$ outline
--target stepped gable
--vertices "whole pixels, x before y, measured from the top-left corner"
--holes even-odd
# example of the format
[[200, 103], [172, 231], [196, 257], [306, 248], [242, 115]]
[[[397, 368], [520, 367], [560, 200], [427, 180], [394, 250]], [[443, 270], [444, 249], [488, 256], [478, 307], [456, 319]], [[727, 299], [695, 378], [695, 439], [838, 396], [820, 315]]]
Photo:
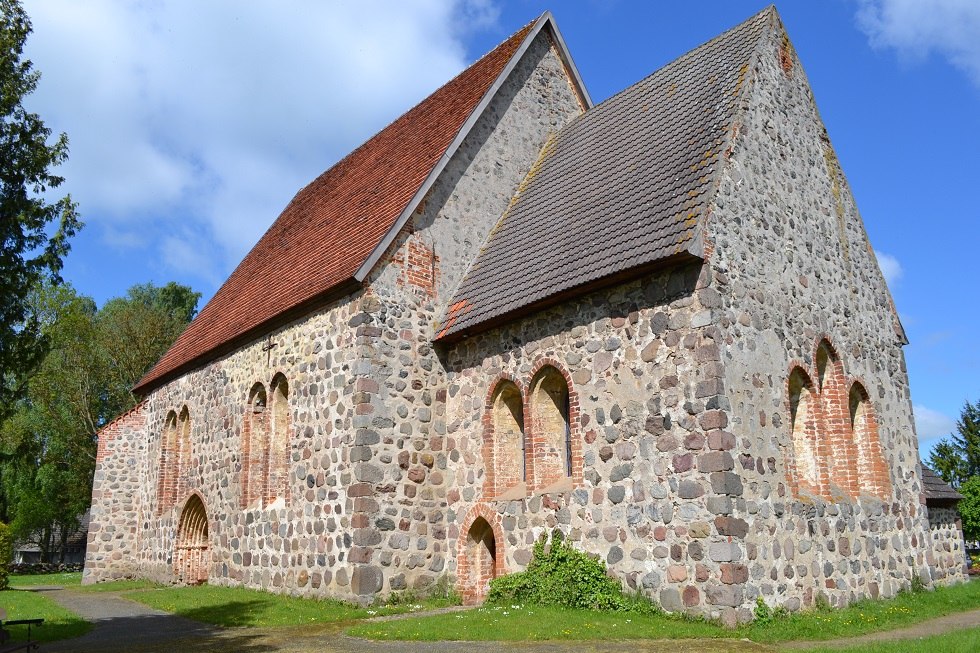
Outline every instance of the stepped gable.
[[298, 192], [287, 207], [167, 353], [135, 386], [134, 393], [144, 394], [167, 381], [229, 351], [284, 322], [302, 315], [325, 302], [356, 290], [363, 277], [355, 278], [361, 267], [384, 242], [402, 214], [412, 204], [441, 159], [522, 45], [551, 15], [546, 14], [520, 30]]
[[450, 303], [438, 338], [449, 341], [556, 303], [562, 299], [637, 275], [659, 264], [703, 256], [700, 222], [711, 202], [753, 56], [766, 29], [778, 20], [774, 8], [769, 8], [683, 56], [567, 124], [543, 150], [510, 207], [487, 240]]

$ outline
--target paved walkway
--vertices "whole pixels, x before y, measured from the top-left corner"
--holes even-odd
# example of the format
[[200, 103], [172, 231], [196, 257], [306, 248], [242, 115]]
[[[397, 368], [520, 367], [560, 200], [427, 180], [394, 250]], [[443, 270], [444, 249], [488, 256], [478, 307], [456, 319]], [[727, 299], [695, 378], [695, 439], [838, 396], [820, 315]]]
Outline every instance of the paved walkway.
[[51, 587], [37, 589], [61, 605], [93, 623], [93, 629], [83, 637], [44, 644], [41, 649], [46, 653], [199, 653], [209, 652], [246, 653], [455, 653], [461, 650], [476, 653], [505, 653], [509, 652], [550, 653], [718, 653], [726, 652], [757, 653], [788, 649], [804, 649], [816, 646], [840, 648], [873, 642], [918, 638], [945, 633], [951, 630], [980, 626], [980, 610], [950, 615], [902, 629], [837, 640], [818, 642], [794, 642], [773, 647], [742, 640], [649, 640], [586, 642], [420, 642], [376, 642], [348, 637], [343, 632], [350, 623], [340, 623], [312, 627], [264, 628], [218, 628], [156, 610], [112, 592], [83, 592]]

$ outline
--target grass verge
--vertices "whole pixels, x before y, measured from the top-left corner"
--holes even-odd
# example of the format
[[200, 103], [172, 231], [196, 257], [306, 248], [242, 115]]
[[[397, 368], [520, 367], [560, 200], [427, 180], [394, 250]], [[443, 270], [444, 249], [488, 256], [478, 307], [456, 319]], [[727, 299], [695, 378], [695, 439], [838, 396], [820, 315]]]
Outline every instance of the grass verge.
[[[11, 589], [0, 592], [0, 602], [6, 610], [8, 620], [44, 618], [44, 624], [39, 627], [31, 627], [31, 641], [47, 642], [80, 636], [90, 630], [91, 624], [75, 614], [61, 607], [44, 595], [36, 592]], [[13, 626], [9, 628], [14, 642], [22, 642], [27, 640], [27, 626]]]
[[822, 641], [899, 628], [949, 614], [980, 608], [980, 582], [971, 581], [958, 585], [938, 588], [932, 591], [904, 592], [892, 599], [859, 601], [843, 609], [824, 609], [801, 612], [774, 619], [767, 624], [750, 624], [739, 629], [740, 636], [764, 643], [803, 640]]
[[65, 572], [61, 573], [20, 575], [11, 574], [8, 578], [11, 588], [46, 586], [58, 585], [67, 587], [72, 586], [79, 586], [81, 581], [82, 572]]
[[387, 622], [358, 624], [348, 631], [351, 635], [373, 639], [429, 641], [444, 640], [548, 640], [746, 638], [761, 643], [775, 643], [792, 641], [822, 641], [894, 629], [953, 613], [980, 608], [980, 582], [970, 582], [929, 592], [903, 593], [891, 600], [863, 601], [842, 609], [825, 609], [802, 612], [775, 618], [766, 623], [753, 623], [731, 631], [705, 621], [680, 618], [664, 614], [639, 614], [627, 612], [601, 612], [537, 606], [490, 606], [468, 611]]
[[82, 574], [78, 572], [26, 575], [10, 575], [10, 586], [15, 589], [20, 588], [29, 588], [43, 586], [60, 586], [81, 592], [111, 592], [126, 591], [155, 588], [162, 586], [151, 581], [139, 579], [111, 581], [82, 586], [81, 581]]
[[252, 589], [203, 585], [195, 587], [175, 587], [130, 592], [125, 596], [149, 606], [201, 622], [226, 627], [272, 627], [334, 623], [384, 615], [399, 614], [449, 605], [449, 600], [427, 600], [423, 602], [364, 608], [335, 600], [286, 597]]
[[973, 653], [980, 650], [980, 627], [964, 630], [954, 631], [940, 635], [914, 640], [901, 640], [871, 643], [854, 647], [843, 648], [831, 648], [821, 647], [806, 649], [806, 653]]
[[639, 614], [627, 612], [607, 612], [547, 606], [490, 606], [459, 612], [386, 622], [379, 622], [359, 624], [348, 631], [353, 636], [382, 640], [447, 641], [518, 640], [600, 640], [633, 639], [731, 638], [739, 635], [735, 632], [708, 622], [660, 614]]

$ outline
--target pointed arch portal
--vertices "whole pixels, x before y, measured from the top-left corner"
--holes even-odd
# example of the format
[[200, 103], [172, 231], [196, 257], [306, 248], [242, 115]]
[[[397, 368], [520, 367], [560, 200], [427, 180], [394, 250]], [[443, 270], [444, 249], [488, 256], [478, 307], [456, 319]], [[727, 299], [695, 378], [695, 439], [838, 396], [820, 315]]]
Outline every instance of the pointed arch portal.
[[188, 584], [200, 584], [206, 582], [208, 578], [209, 554], [209, 543], [208, 520], [205, 507], [199, 495], [193, 493], [185, 504], [180, 517], [175, 545], [174, 571], [178, 581]]

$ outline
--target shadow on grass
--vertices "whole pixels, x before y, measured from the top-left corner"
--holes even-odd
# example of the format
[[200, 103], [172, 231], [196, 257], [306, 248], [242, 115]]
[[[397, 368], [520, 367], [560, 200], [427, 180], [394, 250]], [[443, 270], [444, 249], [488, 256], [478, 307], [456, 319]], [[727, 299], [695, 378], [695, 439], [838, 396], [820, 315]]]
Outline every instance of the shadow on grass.
[[91, 630], [93, 625], [79, 618], [68, 622], [54, 622], [48, 621], [40, 626], [30, 626], [30, 630], [27, 625], [4, 626], [11, 635], [11, 644], [27, 642], [29, 635], [30, 641], [45, 643], [53, 641], [80, 637]]
[[263, 612], [268, 608], [269, 601], [264, 600], [236, 600], [225, 603], [189, 608], [179, 608], [173, 613], [186, 618], [206, 624], [211, 624], [224, 627], [253, 627], [262, 625]]

